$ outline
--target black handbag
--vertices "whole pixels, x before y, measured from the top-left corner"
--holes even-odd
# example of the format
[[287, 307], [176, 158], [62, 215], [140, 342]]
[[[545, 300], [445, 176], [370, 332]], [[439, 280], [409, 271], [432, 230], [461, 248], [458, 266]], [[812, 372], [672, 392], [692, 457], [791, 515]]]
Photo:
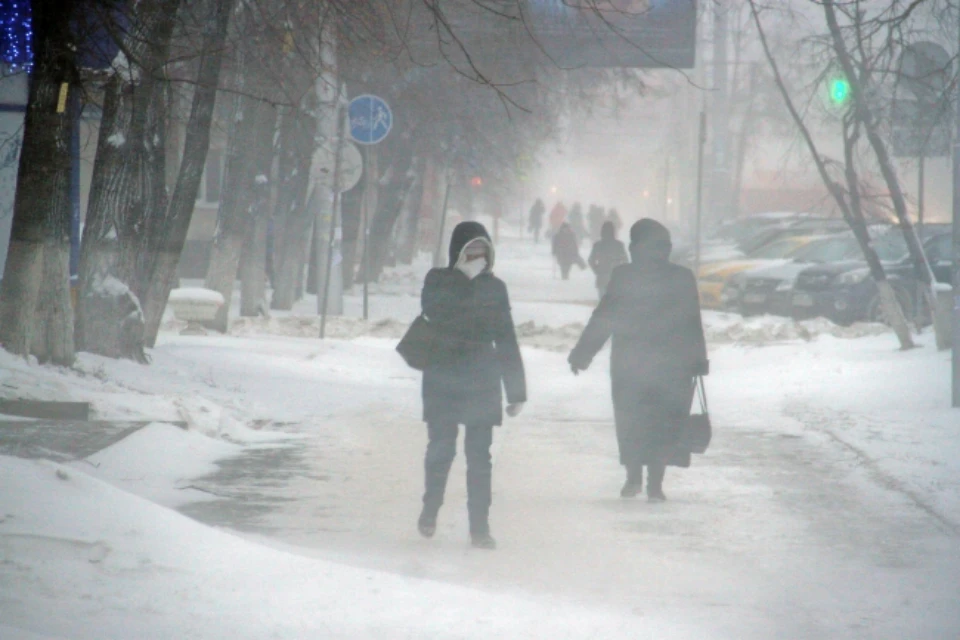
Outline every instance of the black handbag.
[[682, 421], [678, 440], [682, 449], [696, 454], [702, 454], [708, 449], [712, 436], [712, 428], [710, 420], [703, 376], [695, 376], [695, 392], [699, 400], [701, 413], [697, 414], [691, 414]]
[[411, 368], [422, 371], [430, 364], [438, 342], [438, 335], [435, 327], [425, 315], [421, 314], [412, 323], [396, 347], [396, 350]]

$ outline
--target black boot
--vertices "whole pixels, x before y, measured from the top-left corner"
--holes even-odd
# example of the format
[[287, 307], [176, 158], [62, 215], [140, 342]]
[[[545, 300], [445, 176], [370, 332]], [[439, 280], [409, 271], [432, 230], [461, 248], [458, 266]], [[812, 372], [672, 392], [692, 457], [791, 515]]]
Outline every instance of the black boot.
[[418, 519], [418, 530], [421, 535], [426, 538], [432, 538], [436, 531], [436, 526], [439, 507], [425, 504]]
[[662, 503], [667, 499], [662, 489], [662, 484], [665, 473], [665, 467], [662, 465], [650, 465], [648, 468], [648, 486], [647, 491], [648, 501], [654, 503]]
[[628, 467], [627, 477], [626, 481], [621, 490], [620, 495], [623, 498], [635, 498], [642, 490], [642, 467]]
[[473, 547], [486, 550], [495, 550], [497, 546], [496, 541], [490, 534], [488, 530], [486, 533], [471, 533], [471, 542]]

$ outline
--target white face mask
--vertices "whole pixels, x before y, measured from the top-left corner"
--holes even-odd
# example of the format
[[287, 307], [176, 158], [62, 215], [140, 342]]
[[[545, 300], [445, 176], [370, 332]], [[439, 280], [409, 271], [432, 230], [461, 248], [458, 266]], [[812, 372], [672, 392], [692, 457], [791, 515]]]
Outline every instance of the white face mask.
[[487, 267], [487, 260], [484, 258], [480, 258], [469, 261], [462, 260], [457, 266], [457, 269], [466, 275], [471, 280], [475, 278], [483, 272]]

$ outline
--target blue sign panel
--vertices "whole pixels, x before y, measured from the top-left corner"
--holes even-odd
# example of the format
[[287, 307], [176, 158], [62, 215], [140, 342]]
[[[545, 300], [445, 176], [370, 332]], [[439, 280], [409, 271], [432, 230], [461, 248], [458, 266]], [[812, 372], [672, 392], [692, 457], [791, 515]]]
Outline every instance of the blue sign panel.
[[392, 112], [386, 102], [377, 96], [369, 95], [361, 95], [350, 102], [348, 111], [351, 137], [356, 143], [364, 145], [374, 145], [383, 141], [392, 129], [393, 123], [393, 117]]
[[593, 67], [692, 68], [695, 60], [697, 13], [697, 0], [533, 0], [530, 22], [539, 43], [552, 60], [562, 67]]

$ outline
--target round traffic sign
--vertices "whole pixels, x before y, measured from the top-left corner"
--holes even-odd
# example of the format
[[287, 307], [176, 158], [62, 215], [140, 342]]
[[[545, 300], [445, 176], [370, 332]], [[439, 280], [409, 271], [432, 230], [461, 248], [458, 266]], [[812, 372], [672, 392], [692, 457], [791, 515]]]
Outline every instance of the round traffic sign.
[[[360, 151], [353, 143], [345, 141], [341, 153], [341, 162], [339, 182], [339, 192], [345, 192], [351, 190], [359, 183], [363, 173], [363, 160]], [[334, 159], [331, 154], [318, 150], [314, 157], [313, 167], [313, 180], [332, 189], [334, 171]]]
[[382, 99], [373, 95], [362, 95], [352, 99], [348, 107], [350, 132], [352, 138], [357, 144], [370, 145], [378, 144], [386, 138], [393, 126], [393, 115], [387, 103]]

